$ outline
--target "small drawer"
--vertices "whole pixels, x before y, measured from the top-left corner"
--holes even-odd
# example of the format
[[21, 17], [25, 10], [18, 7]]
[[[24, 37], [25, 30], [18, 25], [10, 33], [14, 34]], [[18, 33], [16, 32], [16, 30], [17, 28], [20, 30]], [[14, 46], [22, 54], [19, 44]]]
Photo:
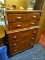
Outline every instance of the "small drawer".
[[26, 21], [26, 19], [27, 15], [25, 14], [9, 14], [8, 16], [9, 22], [14, 22], [19, 21], [17, 22], [22, 21]]
[[27, 16], [27, 20], [39, 20], [40, 18], [40, 13], [29, 13]]
[[11, 23], [9, 23], [9, 30], [19, 29], [31, 27], [29, 26], [37, 26], [38, 25], [38, 21], [36, 20], [32, 21], [21, 22]]

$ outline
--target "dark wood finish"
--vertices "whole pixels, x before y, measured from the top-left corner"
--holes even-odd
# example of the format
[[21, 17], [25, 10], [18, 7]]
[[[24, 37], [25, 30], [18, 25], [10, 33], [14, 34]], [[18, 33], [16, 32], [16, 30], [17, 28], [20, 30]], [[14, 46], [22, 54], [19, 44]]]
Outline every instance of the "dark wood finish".
[[[6, 31], [8, 35], [9, 47], [10, 48], [10, 53], [12, 55], [17, 53], [23, 51], [34, 46], [36, 40], [37, 34], [38, 33], [38, 29], [39, 27], [38, 26], [39, 25], [39, 20], [40, 20], [40, 12], [37, 11], [37, 12], [36, 11], [6, 11], [7, 14], [7, 18], [8, 18], [8, 25], [7, 25], [8, 26], [7, 28], [8, 28], [8, 32]], [[37, 28], [38, 27], [38, 28]]]
[[[32, 40], [28, 38], [25, 38], [23, 39], [16, 44], [15, 42], [15, 44], [11, 44], [10, 47], [11, 53], [10, 51], [11, 55], [13, 51], [14, 52], [17, 53], [15, 52], [20, 52], [21, 49], [22, 51], [26, 49], [27, 49], [28, 46], [28, 48], [33, 46], [34, 44], [34, 40]], [[12, 49], [11, 50], [11, 48], [12, 48]]]
[[22, 45], [19, 45], [21, 46], [17, 48], [10, 51], [11, 55], [12, 55], [25, 50], [34, 46], [35, 45], [30, 43], [32, 42], [28, 43], [30, 42], [27, 43]]

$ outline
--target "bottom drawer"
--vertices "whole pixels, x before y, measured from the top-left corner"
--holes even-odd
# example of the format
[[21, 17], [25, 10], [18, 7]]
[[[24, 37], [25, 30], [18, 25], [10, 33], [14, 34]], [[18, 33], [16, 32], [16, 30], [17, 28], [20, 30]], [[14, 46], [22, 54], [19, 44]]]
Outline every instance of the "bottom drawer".
[[12, 55], [20, 52], [25, 50], [34, 46], [34, 43], [32, 42], [24, 44], [23, 44], [17, 48], [15, 49], [10, 50], [10, 54]]

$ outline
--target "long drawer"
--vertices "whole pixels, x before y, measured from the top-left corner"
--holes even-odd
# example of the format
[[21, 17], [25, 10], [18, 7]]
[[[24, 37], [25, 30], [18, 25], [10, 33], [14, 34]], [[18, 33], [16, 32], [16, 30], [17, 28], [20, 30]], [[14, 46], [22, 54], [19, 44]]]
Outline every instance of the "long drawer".
[[[10, 43], [20, 41], [19, 40], [26, 37], [30, 37], [35, 36], [36, 37], [38, 30], [39, 29], [32, 29], [30, 30], [22, 31], [9, 34], [8, 37]], [[11, 38], [10, 39], [10, 37], [11, 37]], [[12, 41], [13, 42], [11, 42], [11, 41]]]
[[8, 38], [10, 42], [14, 40], [16, 40], [22, 38], [29, 36], [33, 35], [32, 34], [33, 29], [31, 30], [22, 31], [18, 32], [12, 33], [8, 35]]
[[8, 17], [8, 21], [10, 22], [14, 22], [19, 21], [17, 22], [22, 21], [26, 21], [27, 14], [9, 14]]
[[38, 21], [36, 20], [32, 21], [21, 22], [11, 23], [9, 23], [9, 30], [19, 29], [31, 27], [29, 26], [37, 26], [38, 25]]

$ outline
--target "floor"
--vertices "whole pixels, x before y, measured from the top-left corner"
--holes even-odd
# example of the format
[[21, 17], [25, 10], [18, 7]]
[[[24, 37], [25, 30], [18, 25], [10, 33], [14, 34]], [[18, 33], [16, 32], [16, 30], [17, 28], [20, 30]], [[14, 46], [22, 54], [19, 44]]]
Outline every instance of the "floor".
[[45, 48], [43, 48], [40, 44], [36, 44], [34, 47], [34, 48], [29, 49], [25, 51], [15, 55], [12, 57], [8, 59], [10, 60], [45, 60]]
[[45, 48], [45, 28], [43, 28], [43, 31], [39, 42], [41, 45], [41, 46]]
[[41, 44], [41, 46], [45, 48], [45, 34], [44, 32], [41, 36], [39, 43]]

